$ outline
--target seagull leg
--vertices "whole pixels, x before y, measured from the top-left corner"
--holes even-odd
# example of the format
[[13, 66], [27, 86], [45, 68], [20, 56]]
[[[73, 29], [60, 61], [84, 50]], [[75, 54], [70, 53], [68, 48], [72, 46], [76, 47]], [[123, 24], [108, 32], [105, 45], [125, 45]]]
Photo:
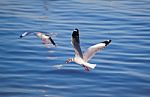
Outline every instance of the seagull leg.
[[83, 65], [85, 71], [89, 71], [91, 70], [87, 67]]

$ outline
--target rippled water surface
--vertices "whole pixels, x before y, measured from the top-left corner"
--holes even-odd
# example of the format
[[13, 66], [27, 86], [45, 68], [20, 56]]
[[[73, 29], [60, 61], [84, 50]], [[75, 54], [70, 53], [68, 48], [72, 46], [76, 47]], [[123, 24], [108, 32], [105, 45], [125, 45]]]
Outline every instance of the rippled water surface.
[[[150, 0], [1, 0], [0, 5], [0, 81], [0, 97], [149, 97], [150, 95]], [[72, 45], [70, 44], [72, 32], [74, 28], [79, 28], [81, 45], [82, 50], [84, 51], [90, 46], [94, 44], [109, 39], [113, 40], [111, 44], [101, 52], [98, 52], [90, 62], [97, 64], [97, 67], [93, 70], [89, 72], [84, 71], [82, 67], [74, 63], [65, 64], [66, 59], [74, 56]], [[25, 31], [41, 31], [50, 33], [58, 46], [54, 47], [46, 48], [36, 36], [30, 35], [22, 39], [18, 39], [19, 35]]]

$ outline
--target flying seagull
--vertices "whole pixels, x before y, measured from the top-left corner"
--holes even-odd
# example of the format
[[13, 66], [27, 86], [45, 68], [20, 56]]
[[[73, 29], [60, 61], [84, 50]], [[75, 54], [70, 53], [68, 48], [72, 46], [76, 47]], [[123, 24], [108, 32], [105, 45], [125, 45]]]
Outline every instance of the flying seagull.
[[52, 43], [52, 44], [56, 46], [55, 42], [53, 40], [50, 36], [50, 35], [45, 34], [41, 32], [25, 32], [21, 34], [20, 37], [21, 38], [22, 38], [32, 33], [36, 35], [37, 37], [41, 39], [43, 44], [47, 45]]
[[96, 66], [96, 64], [92, 64], [87, 62], [95, 55], [95, 53], [101, 50], [107, 46], [111, 41], [112, 40], [107, 40], [99, 43], [88, 48], [87, 51], [82, 54], [82, 52], [80, 46], [79, 34], [79, 30], [77, 28], [73, 31], [72, 36], [72, 40], [71, 42], [73, 46], [75, 54], [75, 57], [74, 58], [70, 58], [66, 60], [66, 63], [73, 62], [74, 62], [84, 67], [85, 70], [88, 71], [91, 69], [94, 69]]
[[40, 38], [44, 44], [50, 44], [51, 43], [56, 46], [55, 42], [53, 40], [50, 36], [40, 32], [36, 32], [36, 34], [35, 32], [36, 36]]

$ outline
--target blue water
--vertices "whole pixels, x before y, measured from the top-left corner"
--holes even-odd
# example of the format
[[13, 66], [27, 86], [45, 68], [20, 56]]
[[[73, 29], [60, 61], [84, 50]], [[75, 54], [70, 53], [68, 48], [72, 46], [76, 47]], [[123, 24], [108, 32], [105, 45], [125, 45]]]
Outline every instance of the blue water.
[[[0, 77], [0, 97], [149, 97], [150, 95], [150, 0], [1, 0], [0, 5]], [[65, 64], [66, 59], [74, 56], [72, 45], [70, 44], [71, 40], [71, 35], [74, 28], [79, 28], [81, 45], [82, 50], [84, 51], [90, 46], [94, 44], [108, 39], [112, 39], [112, 43], [102, 51], [97, 53], [89, 62], [97, 64], [97, 67], [93, 70], [89, 72], [84, 71], [82, 67], [74, 63]], [[32, 31], [30, 32], [39, 31], [53, 33], [52, 37], [56, 43], [57, 47], [46, 48], [36, 36], [30, 35], [22, 39], [18, 39], [19, 35], [25, 31]]]

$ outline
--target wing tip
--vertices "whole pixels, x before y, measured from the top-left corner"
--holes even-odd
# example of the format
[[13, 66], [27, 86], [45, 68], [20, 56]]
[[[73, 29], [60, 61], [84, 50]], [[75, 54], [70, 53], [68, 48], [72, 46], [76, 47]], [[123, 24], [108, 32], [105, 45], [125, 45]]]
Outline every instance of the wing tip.
[[29, 32], [25, 32], [21, 34], [19, 38], [22, 38], [28, 35], [29, 34], [31, 33]]
[[79, 36], [79, 30], [76, 28], [73, 30], [72, 37], [76, 37]]
[[56, 46], [56, 44], [53, 39], [49, 36], [49, 39], [54, 46]]
[[72, 31], [74, 31], [78, 32], [79, 30], [80, 29], [76, 28]]
[[112, 40], [107, 40], [100, 43], [105, 43], [105, 47], [106, 46], [110, 43], [111, 43]]
[[96, 65], [97, 64], [92, 64], [88, 63], [83, 65], [91, 69], [95, 69]]

